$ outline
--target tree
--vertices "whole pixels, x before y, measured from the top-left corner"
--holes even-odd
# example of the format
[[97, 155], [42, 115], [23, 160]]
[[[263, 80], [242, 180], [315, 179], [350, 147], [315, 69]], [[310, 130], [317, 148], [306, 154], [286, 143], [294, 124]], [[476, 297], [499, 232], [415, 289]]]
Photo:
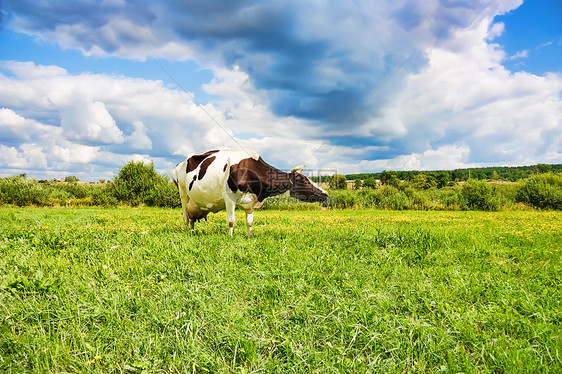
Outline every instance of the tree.
[[436, 173], [435, 178], [437, 188], [442, 188], [447, 186], [451, 178], [450, 173], [447, 171], [440, 171]]
[[544, 209], [551, 209], [562, 210], [562, 174], [552, 173], [546, 173], [542, 174], [536, 174], [531, 176], [522, 182], [518, 189], [516, 200], [518, 201], [530, 203], [535, 206]]
[[120, 171], [118, 176], [114, 178], [113, 189], [113, 194], [118, 200], [126, 202], [134, 206], [141, 204], [156, 205], [157, 197], [168, 185], [168, 178], [160, 175], [156, 172], [152, 163], [145, 164], [143, 161], [129, 161]]
[[413, 186], [414, 187], [418, 189], [426, 189], [427, 183], [427, 178], [425, 174], [418, 174], [412, 178], [411, 183]]
[[552, 171], [552, 165], [544, 164], [539, 164], [541, 163], [537, 164], [535, 168], [537, 174], [547, 173]]
[[463, 187], [461, 193], [465, 203], [465, 205], [468, 209], [490, 211], [498, 210], [499, 206], [499, 201], [493, 188], [487, 183], [485, 181], [470, 179]]
[[333, 189], [347, 189], [347, 181], [345, 176], [340, 174], [334, 174], [330, 180], [330, 188]]
[[78, 177], [74, 176], [69, 176], [65, 177], [65, 182], [68, 183], [75, 183], [79, 181]]
[[390, 185], [396, 187], [398, 187], [400, 180], [399, 180], [396, 172], [394, 171], [388, 171], [384, 170], [381, 174], [381, 183], [384, 185]]
[[361, 179], [358, 178], [354, 180], [354, 189], [357, 190], [361, 189], [363, 185], [363, 181], [362, 183]]
[[376, 183], [377, 185], [376, 179], [372, 176], [371, 176], [367, 178], [363, 181], [363, 187], [368, 188], [376, 188]]

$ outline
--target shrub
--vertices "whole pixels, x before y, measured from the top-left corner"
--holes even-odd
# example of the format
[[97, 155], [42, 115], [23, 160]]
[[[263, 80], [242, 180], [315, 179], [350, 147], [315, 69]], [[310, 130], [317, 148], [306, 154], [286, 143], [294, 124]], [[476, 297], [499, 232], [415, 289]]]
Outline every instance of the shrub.
[[49, 186], [51, 190], [57, 190], [64, 191], [72, 197], [82, 199], [88, 197], [91, 193], [91, 189], [94, 188], [88, 185], [73, 183], [58, 183], [54, 184], [50, 184]]
[[48, 193], [44, 187], [36, 181], [32, 179], [28, 180], [24, 177], [18, 176], [19, 177], [2, 178], [0, 181], [0, 202], [8, 204], [13, 204], [18, 206], [37, 205], [46, 205], [48, 198]]
[[152, 163], [146, 164], [141, 161], [137, 162], [131, 161], [121, 169], [112, 186], [113, 195], [117, 200], [122, 201], [134, 206], [145, 204], [151, 206], [157, 205], [166, 200], [169, 193], [167, 189], [168, 181], [168, 177], [160, 175], [156, 172]]
[[464, 207], [468, 209], [490, 211], [498, 210], [499, 206], [499, 201], [496, 196], [494, 189], [486, 182], [472, 179], [463, 185], [461, 193], [464, 201]]
[[443, 210], [460, 210], [461, 206], [461, 196], [460, 189], [455, 187], [444, 187], [444, 188], [428, 190], [428, 195], [431, 200]]
[[329, 190], [329, 198], [327, 204], [328, 206], [333, 208], [344, 209], [353, 208], [357, 205], [358, 201], [358, 196], [357, 192], [352, 191], [348, 190]]
[[409, 188], [403, 191], [408, 198], [409, 202], [408, 206], [409, 205], [411, 209], [420, 210], [432, 210], [432, 202], [429, 197], [428, 193], [425, 191], [419, 191], [413, 188]]
[[[357, 195], [355, 203], [359, 203], [364, 208], [391, 209], [402, 210], [408, 208], [409, 204], [408, 196], [403, 192], [392, 186], [384, 186], [377, 189], [366, 188], [353, 194]], [[351, 196], [346, 198], [351, 199]]]
[[155, 184], [154, 188], [145, 200], [145, 203], [150, 206], [167, 207], [177, 207], [181, 206], [181, 201], [178, 190], [177, 186], [172, 182], [168, 182], [164, 183], [159, 183]]
[[388, 185], [378, 189], [374, 190], [375, 194], [375, 199], [377, 202], [377, 207], [383, 209], [401, 210], [408, 209], [408, 197], [404, 192], [393, 186]]
[[376, 180], [373, 176], [366, 178], [363, 182], [363, 187], [368, 188], [376, 188], [377, 184]]
[[347, 189], [347, 181], [345, 176], [340, 174], [334, 174], [331, 178], [329, 183], [331, 189]]
[[113, 195], [111, 190], [111, 186], [102, 185], [93, 189], [91, 195], [93, 205], [98, 206], [112, 207], [118, 205], [118, 200]]
[[551, 209], [562, 210], [562, 175], [554, 173], [546, 173], [531, 176], [522, 182], [516, 194], [516, 201], [528, 203], [539, 208], [546, 209]]

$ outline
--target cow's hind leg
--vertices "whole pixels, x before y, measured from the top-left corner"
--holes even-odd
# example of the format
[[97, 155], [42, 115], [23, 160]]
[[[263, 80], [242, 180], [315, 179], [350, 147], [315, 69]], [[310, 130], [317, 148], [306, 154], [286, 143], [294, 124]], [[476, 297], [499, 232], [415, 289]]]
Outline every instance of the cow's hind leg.
[[229, 199], [225, 199], [226, 210], [227, 216], [227, 220], [229, 228], [229, 235], [233, 237], [233, 230], [235, 222], [235, 204]]
[[253, 222], [253, 211], [248, 212], [247, 210], [246, 214], [246, 218], [247, 230], [248, 236], [253, 236], [252, 228]]

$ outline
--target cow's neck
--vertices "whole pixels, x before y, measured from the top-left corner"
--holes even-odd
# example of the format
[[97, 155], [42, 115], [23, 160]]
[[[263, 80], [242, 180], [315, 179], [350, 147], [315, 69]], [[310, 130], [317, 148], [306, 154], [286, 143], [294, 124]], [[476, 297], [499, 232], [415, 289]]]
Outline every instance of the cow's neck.
[[291, 174], [283, 172], [277, 169], [275, 169], [273, 173], [271, 173], [268, 179], [265, 183], [267, 187], [265, 192], [268, 195], [264, 197], [276, 196], [284, 193], [292, 189], [293, 185], [291, 179]]

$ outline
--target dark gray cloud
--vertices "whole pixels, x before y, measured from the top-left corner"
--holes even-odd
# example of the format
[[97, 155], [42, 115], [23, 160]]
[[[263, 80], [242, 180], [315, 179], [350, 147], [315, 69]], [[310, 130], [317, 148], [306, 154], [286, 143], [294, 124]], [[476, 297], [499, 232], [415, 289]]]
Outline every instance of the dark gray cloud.
[[[7, 16], [2, 20], [3, 24], [10, 23], [20, 31], [34, 34], [49, 33], [69, 33], [64, 38], [75, 40], [73, 47], [78, 47], [86, 51], [98, 48], [110, 54], [118, 49], [123, 44], [127, 45], [134, 44], [141, 48], [144, 41], [141, 35], [138, 35], [114, 28], [110, 34], [99, 31], [113, 20], [127, 20], [132, 24], [149, 25], [157, 18], [150, 9], [148, 1], [129, 1], [122, 3], [87, 1], [66, 1], [62, 0], [56, 1], [40, 2], [25, 0], [12, 2], [6, 2], [2, 4], [2, 10]], [[58, 40], [47, 40], [51, 42], [61, 42]]]
[[[138, 49], [140, 55], [150, 55], [150, 45], [177, 40], [187, 43], [203, 53], [212, 53], [227, 67], [235, 65], [247, 73], [257, 88], [269, 91], [272, 111], [281, 116], [294, 116], [331, 124], [339, 124], [345, 119], [356, 125], [370, 117], [377, 116], [378, 110], [387, 100], [380, 96], [360, 113], [355, 110], [404, 60], [411, 56], [416, 57], [403, 68], [409, 71], [415, 70], [425, 63], [423, 56], [425, 47], [436, 40], [446, 39], [456, 28], [465, 26], [480, 16], [478, 9], [485, 10], [487, 1], [457, 1], [443, 0], [438, 4], [433, 2], [403, 1], [390, 4], [367, 1], [347, 2], [308, 3], [300, 1], [219, 1], [176, 0], [164, 2], [136, 1], [117, 2], [63, 1], [36, 2], [25, 0], [3, 4], [3, 10], [18, 28], [30, 33], [53, 32], [67, 34], [62, 36], [74, 46], [89, 52], [97, 48], [109, 54], [119, 53], [120, 48]], [[131, 28], [145, 28], [157, 39], [148, 41], [146, 34]], [[129, 26], [119, 25], [126, 20]]]
[[[365, 114], [348, 117], [391, 71], [410, 55], [421, 52], [409, 40], [401, 40], [400, 45], [384, 50], [385, 45], [395, 43], [388, 36], [374, 34], [373, 23], [385, 21], [385, 15], [376, 13], [378, 9], [372, 9], [373, 14], [362, 14], [363, 19], [351, 19], [368, 6], [359, 3], [344, 7], [336, 3], [329, 3], [324, 6], [303, 6], [301, 2], [281, 1], [243, 1], [235, 2], [213, 1], [175, 1], [156, 3], [146, 1], [110, 2], [54, 1], [39, 3], [28, 1], [18, 1], [3, 6], [14, 26], [26, 32], [39, 34], [43, 32], [58, 33], [72, 45], [88, 52], [97, 48], [109, 54], [117, 53], [124, 46], [141, 50], [149, 45], [143, 34], [132, 32], [129, 28], [111, 24], [117, 20], [150, 30], [162, 44], [172, 39], [186, 42], [203, 53], [213, 53], [223, 61], [216, 61], [228, 67], [236, 65], [248, 74], [256, 87], [269, 91], [272, 110], [279, 116], [292, 116], [336, 124], [347, 118], [359, 124], [363, 117], [372, 116], [383, 102], [384, 98], [374, 102], [371, 108], [364, 108]], [[402, 19], [415, 19], [421, 15], [411, 10]], [[419, 21], [403, 21], [410, 28], [415, 28]], [[406, 5], [402, 9], [412, 9]]]
[[149, 2], [136, 0], [119, 3], [91, 1], [71, 1], [59, 0], [44, 2], [28, 0], [6, 2], [1, 3], [2, 12], [9, 15], [6, 19], [20, 18], [26, 26], [34, 30], [53, 30], [60, 25], [73, 25], [80, 24], [91, 29], [96, 29], [106, 24], [112, 19], [122, 17], [136, 23], [152, 22], [156, 16], [150, 11]]
[[[236, 65], [249, 74], [256, 88], [268, 90], [273, 112], [281, 116], [294, 116], [330, 124], [339, 124], [346, 119], [359, 124], [365, 117], [375, 114], [377, 109], [385, 101], [382, 97], [360, 113], [349, 116], [378, 86], [385, 77], [411, 54], [420, 54], [420, 50], [398, 48], [394, 51], [381, 50], [377, 39], [383, 36], [371, 34], [371, 20], [358, 20], [351, 31], [336, 22], [330, 26], [330, 20], [340, 20], [336, 7], [321, 10], [327, 17], [321, 24], [326, 30], [315, 30], [316, 22], [309, 22], [317, 15], [308, 13], [319, 10], [289, 2], [254, 2], [248, 1], [221, 6], [224, 2], [214, 2], [201, 6], [196, 2], [177, 1], [171, 7], [173, 30], [183, 39], [192, 40], [202, 48], [219, 48], [222, 52], [223, 63], [228, 66]], [[357, 44], [356, 36], [363, 38], [362, 44]], [[342, 19], [351, 15], [341, 14]], [[364, 42], [372, 37], [372, 43]], [[374, 15], [365, 15], [367, 19]]]

